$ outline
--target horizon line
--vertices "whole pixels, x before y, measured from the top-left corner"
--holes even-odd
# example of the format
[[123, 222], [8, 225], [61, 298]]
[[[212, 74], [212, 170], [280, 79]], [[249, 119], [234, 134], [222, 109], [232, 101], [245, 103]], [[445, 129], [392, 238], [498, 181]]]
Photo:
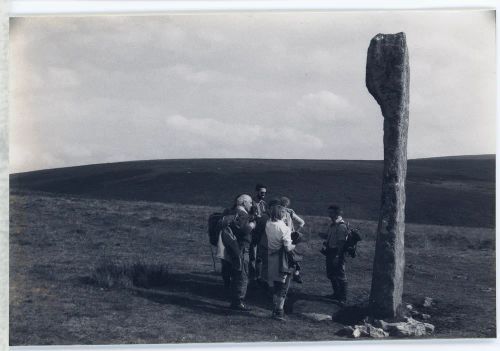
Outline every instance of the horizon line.
[[[155, 159], [142, 159], [123, 161], [83, 164], [67, 166], [37, 169], [25, 171], [9, 173], [9, 176], [14, 175], [35, 172], [55, 170], [62, 169], [83, 167], [103, 165], [140, 162], [167, 161], [177, 161], [200, 160], [258, 160], [281, 161], [289, 160], [290, 161], [350, 161], [373, 162], [380, 162], [385, 160], [383, 159], [323, 159], [301, 158], [263, 158], [241, 157], [205, 157], [201, 158], [177, 158]], [[454, 155], [434, 156], [414, 158], [408, 158], [407, 161], [426, 160], [431, 159], [448, 158], [477, 157], [494, 156], [496, 159], [496, 153], [488, 153], [484, 154], [472, 154]]]

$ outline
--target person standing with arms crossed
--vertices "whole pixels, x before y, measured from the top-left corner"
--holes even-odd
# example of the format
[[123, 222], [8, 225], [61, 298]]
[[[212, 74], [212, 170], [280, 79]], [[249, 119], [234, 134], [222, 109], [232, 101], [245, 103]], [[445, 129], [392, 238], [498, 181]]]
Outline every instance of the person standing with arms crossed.
[[336, 205], [330, 205], [328, 209], [329, 216], [332, 222], [329, 227], [326, 236], [326, 241], [324, 242], [324, 246], [321, 252], [326, 256], [326, 266], [327, 278], [331, 281], [331, 285], [333, 290], [333, 294], [329, 296], [335, 300], [341, 306], [345, 305], [347, 298], [347, 280], [345, 272], [345, 261], [344, 248], [348, 232], [348, 229], [346, 224], [342, 217], [343, 213], [342, 209]]

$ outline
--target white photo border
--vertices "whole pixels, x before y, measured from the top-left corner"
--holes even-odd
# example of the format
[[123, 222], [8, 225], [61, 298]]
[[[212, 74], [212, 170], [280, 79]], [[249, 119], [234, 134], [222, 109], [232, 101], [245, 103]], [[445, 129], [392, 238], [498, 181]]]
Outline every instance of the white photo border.
[[[0, 46], [0, 136], [0, 350], [8, 350], [9, 306], [8, 290], [9, 274], [9, 238], [8, 234], [9, 216], [8, 132], [8, 26], [10, 17], [39, 16], [141, 15], [154, 15], [180, 13], [193, 13], [248, 11], [326, 11], [407, 10], [446, 10], [499, 9], [500, 0], [381, 0], [376, 1], [348, 0], [339, 0], [335, 1], [323, 0], [299, 1], [295, 0], [213, 1], [209, 0], [199, 1], [136, 1], [116, 1], [59, 0], [55, 1], [35, 0], [0, 0], [0, 29], [1, 33]], [[498, 295], [499, 282], [497, 278], [496, 286], [497, 296], [497, 339], [481, 340], [474, 339], [422, 340], [357, 341], [353, 343], [341, 341], [319, 342], [270, 343], [180, 344], [154, 345], [58, 346], [16, 346], [9, 348], [14, 351], [29, 350], [150, 350], [204, 350], [229, 349], [237, 351], [242, 350], [301, 350], [305, 348], [313, 347], [317, 350], [331, 350], [332, 346], [339, 350], [356, 350], [361, 347], [365, 351], [398, 350], [403, 347], [407, 350], [466, 350], [480, 347], [483, 350], [497, 350], [500, 345], [498, 319], [499, 302]], [[497, 72], [498, 70], [500, 53], [497, 34]], [[497, 121], [500, 104], [497, 97]], [[497, 94], [500, 89], [500, 84], [497, 76]], [[497, 122], [497, 135], [500, 135], [500, 128]], [[500, 212], [497, 199], [497, 219]], [[497, 163], [497, 182], [500, 168]], [[500, 27], [497, 20], [496, 27], [498, 34]], [[497, 138], [497, 151], [500, 146], [499, 138]], [[500, 266], [497, 258], [497, 273]]]

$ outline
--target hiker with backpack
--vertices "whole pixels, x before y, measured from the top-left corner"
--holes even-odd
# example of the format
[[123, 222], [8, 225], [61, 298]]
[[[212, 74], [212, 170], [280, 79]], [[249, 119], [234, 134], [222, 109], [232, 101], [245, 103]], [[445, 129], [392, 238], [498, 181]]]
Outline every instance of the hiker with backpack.
[[244, 301], [246, 294], [248, 282], [249, 249], [251, 240], [252, 232], [255, 228], [255, 221], [250, 213], [252, 205], [252, 199], [249, 195], [243, 194], [237, 197], [232, 208], [224, 211], [222, 218], [220, 220], [220, 233], [217, 245], [217, 257], [221, 258], [223, 266], [223, 277], [225, 284], [229, 284], [231, 303], [229, 308], [241, 311], [249, 311]]
[[[221, 267], [221, 274], [223, 281], [225, 290], [230, 290], [231, 274], [232, 265], [231, 260], [230, 251], [225, 248], [223, 242], [221, 233], [226, 226], [228, 226], [229, 222], [228, 210], [225, 210], [224, 213], [218, 212], [210, 214], [208, 220], [208, 226], [209, 242], [216, 250], [216, 257], [220, 259]], [[213, 254], [213, 249], [211, 246], [212, 259], [213, 259], [214, 271], [216, 271], [216, 266]]]
[[326, 240], [321, 251], [326, 257], [326, 266], [327, 278], [331, 281], [331, 285], [333, 290], [333, 294], [328, 296], [331, 298], [337, 303], [342, 306], [345, 305], [347, 298], [347, 280], [345, 272], [345, 259], [346, 239], [347, 241], [349, 231], [346, 223], [342, 217], [343, 213], [342, 209], [336, 205], [328, 206], [328, 211], [331, 223], [326, 234]]

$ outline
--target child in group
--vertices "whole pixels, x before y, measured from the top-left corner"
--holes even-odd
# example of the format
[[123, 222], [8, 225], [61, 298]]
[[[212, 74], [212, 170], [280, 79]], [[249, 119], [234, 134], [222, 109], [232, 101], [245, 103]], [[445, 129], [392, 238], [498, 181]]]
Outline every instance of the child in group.
[[[285, 208], [286, 212], [285, 218], [283, 220], [287, 226], [291, 229], [292, 233], [292, 239], [295, 245], [297, 243], [303, 238], [299, 231], [305, 226], [305, 221], [296, 214], [294, 210], [290, 208], [291, 200], [287, 197], [284, 196], [280, 198], [280, 204]], [[302, 259], [302, 255], [298, 254], [297, 250], [293, 250], [288, 254], [289, 258], [290, 266], [296, 268], [293, 277], [293, 281], [302, 284], [302, 279], [300, 273], [301, 268], [299, 263]], [[295, 222], [298, 225], [295, 228]]]

